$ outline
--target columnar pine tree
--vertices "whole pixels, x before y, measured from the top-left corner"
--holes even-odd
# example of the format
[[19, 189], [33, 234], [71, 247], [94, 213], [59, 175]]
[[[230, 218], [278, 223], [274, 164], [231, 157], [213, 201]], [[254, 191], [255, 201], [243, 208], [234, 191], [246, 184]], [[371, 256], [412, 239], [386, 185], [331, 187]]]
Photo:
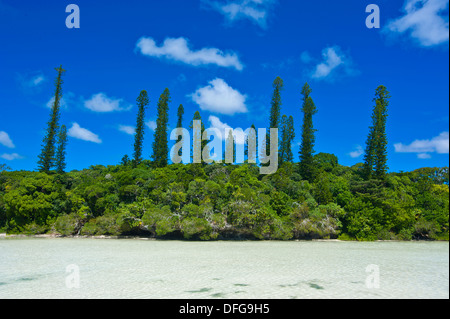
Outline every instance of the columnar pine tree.
[[159, 168], [167, 166], [168, 164], [169, 149], [168, 144], [168, 137], [167, 133], [168, 127], [168, 115], [170, 98], [170, 94], [169, 89], [166, 88], [160, 97], [157, 106], [157, 120], [156, 122], [157, 126], [154, 134], [153, 151], [152, 159], [155, 166]]
[[[182, 104], [180, 104], [180, 105], [177, 112], [177, 123], [176, 128], [179, 129], [183, 127], [183, 120], [184, 112], [184, 108]], [[177, 143], [182, 141], [183, 140], [183, 136], [178, 136], [178, 138]], [[178, 154], [181, 158], [183, 151], [183, 150], [181, 147], [178, 153]]]
[[225, 163], [228, 164], [233, 164], [235, 161], [235, 150], [236, 152], [235, 145], [235, 140], [231, 130], [229, 130], [225, 142]]
[[281, 107], [282, 103], [281, 98], [281, 92], [284, 88], [284, 84], [283, 80], [278, 76], [273, 83], [273, 87], [274, 91], [273, 92], [271, 104], [270, 119], [270, 126], [267, 133], [266, 138], [266, 153], [270, 148], [270, 128], [279, 128], [281, 119]]
[[294, 156], [292, 150], [292, 144], [295, 138], [294, 120], [293, 116], [289, 116], [287, 124], [287, 128], [288, 136], [286, 150], [286, 162], [288, 162], [292, 163], [294, 160]]
[[295, 137], [294, 125], [294, 121], [292, 116], [288, 117], [284, 114], [281, 121], [281, 136], [280, 157], [279, 159], [280, 165], [287, 162], [293, 162], [292, 143]]
[[62, 125], [59, 131], [58, 136], [58, 145], [56, 153], [56, 167], [57, 173], [62, 174], [65, 172], [66, 164], [66, 157], [67, 135], [67, 129], [65, 125]]
[[178, 106], [177, 117], [177, 128], [182, 128], [183, 126], [184, 107], [183, 106], [181, 103], [179, 107]]
[[364, 155], [364, 164], [362, 169], [363, 173], [363, 177], [367, 180], [370, 180], [373, 176], [374, 154], [374, 128], [375, 127], [371, 126], [369, 128], [369, 132], [366, 143], [366, 147]]
[[123, 156], [121, 160], [120, 165], [124, 166], [128, 166], [130, 162], [130, 159], [128, 155], [127, 154]]
[[313, 115], [317, 113], [316, 107], [310, 95], [312, 91], [307, 82], [303, 87], [302, 91], [303, 99], [302, 111], [304, 115], [302, 130], [302, 139], [300, 149], [300, 162], [299, 166], [302, 177], [310, 182], [314, 181], [315, 173], [314, 156], [315, 134], [316, 131], [313, 126]]
[[[250, 160], [251, 159], [256, 161], [256, 160], [258, 156], [258, 132], [254, 124], [252, 124], [251, 127], [251, 131], [246, 135], [246, 139], [247, 143], [245, 144], [244, 155], [248, 163]], [[252, 144], [253, 148], [249, 146], [251, 146]]]
[[[202, 120], [201, 115], [199, 111], [195, 111], [193, 119], [190, 124], [190, 128], [192, 132], [192, 138], [195, 144], [196, 139], [201, 141], [201, 149], [199, 150], [199, 154], [194, 154], [196, 147], [197, 146], [193, 145], [191, 154], [192, 162], [194, 162], [196, 156], [197, 157], [202, 157], [203, 150], [205, 150], [205, 154], [207, 152], [206, 148], [207, 148], [208, 141], [207, 140], [203, 140], [203, 135], [205, 130], [205, 126]], [[201, 128], [199, 134], [200, 135], [195, 135], [194, 125], [194, 121], [200, 121], [201, 123]]]
[[138, 110], [137, 121], [135, 132], [135, 135], [133, 167], [136, 168], [142, 161], [143, 143], [145, 131], [145, 110], [149, 102], [147, 91], [143, 90], [137, 99]]
[[46, 134], [43, 140], [42, 150], [40, 156], [39, 154], [38, 167], [39, 171], [49, 173], [50, 169], [55, 166], [55, 144], [57, 135], [58, 125], [60, 114], [60, 105], [62, 97], [62, 86], [63, 82], [62, 77], [65, 72], [61, 65], [59, 68], [56, 68], [58, 75], [55, 81], [55, 93], [51, 111], [50, 119], [48, 123], [47, 130]]
[[388, 171], [387, 160], [387, 146], [388, 144], [386, 132], [386, 125], [388, 114], [388, 108], [390, 96], [385, 86], [380, 85], [376, 90], [374, 101], [375, 103], [372, 116], [372, 127], [371, 125], [366, 145], [363, 172], [366, 179], [374, 178], [377, 179], [383, 179]]
[[286, 148], [287, 138], [287, 116], [285, 115], [283, 115], [281, 121], [281, 142], [280, 149], [279, 162], [280, 166], [284, 163], [285, 159]]

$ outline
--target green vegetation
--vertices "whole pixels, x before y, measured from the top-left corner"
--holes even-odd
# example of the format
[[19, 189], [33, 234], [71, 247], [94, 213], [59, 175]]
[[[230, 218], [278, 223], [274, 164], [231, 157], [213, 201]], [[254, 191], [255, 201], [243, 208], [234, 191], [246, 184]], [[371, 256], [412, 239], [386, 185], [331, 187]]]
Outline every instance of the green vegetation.
[[313, 115], [317, 113], [317, 109], [310, 95], [312, 92], [312, 90], [308, 84], [306, 83], [302, 89], [303, 100], [302, 111], [304, 116], [303, 120], [300, 151], [300, 173], [304, 178], [310, 182], [315, 178], [316, 171], [313, 158], [314, 154], [315, 136], [316, 131], [313, 127]]
[[59, 121], [60, 115], [60, 104], [62, 97], [62, 84], [63, 82], [62, 77], [65, 71], [61, 66], [55, 70], [58, 71], [58, 75], [55, 81], [55, 93], [51, 110], [50, 119], [47, 126], [46, 134], [43, 140], [42, 150], [39, 156], [38, 165], [40, 173], [41, 172], [49, 173], [51, 169], [55, 166], [55, 146], [56, 140], [58, 136]]
[[133, 167], [135, 168], [143, 161], [142, 154], [144, 136], [145, 130], [144, 132], [145, 124], [145, 110], [148, 104], [149, 104], [149, 100], [147, 92], [143, 89], [137, 99], [138, 111], [135, 133], [134, 154]]
[[387, 163], [387, 147], [388, 143], [386, 133], [386, 123], [388, 114], [387, 109], [389, 102], [389, 93], [385, 86], [379, 86], [376, 91], [376, 94], [374, 99], [375, 105], [373, 111], [372, 120], [373, 124], [372, 124], [366, 144], [365, 160], [364, 165], [364, 174], [366, 179], [374, 178], [383, 179], [388, 170]]
[[[284, 88], [284, 84], [283, 80], [278, 76], [273, 83], [273, 94], [271, 104], [270, 119], [269, 128], [279, 128], [281, 119], [281, 107], [282, 105], [281, 92]], [[266, 153], [270, 148], [270, 129], [267, 133], [266, 142]]]
[[[190, 126], [194, 140], [193, 149], [181, 151], [190, 153], [193, 164], [169, 164], [168, 136], [170, 91], [165, 89], [157, 104], [157, 126], [154, 136], [152, 160], [142, 159], [145, 108], [149, 103], [147, 92], [143, 90], [137, 100], [138, 110], [133, 159], [125, 155], [118, 165], [92, 166], [88, 169], [64, 173], [67, 137], [66, 126], [58, 126], [63, 68], [58, 69], [55, 98], [39, 164], [39, 172], [19, 171], [11, 172], [9, 167], [0, 163], [0, 232], [30, 234], [57, 233], [64, 236], [133, 235], [194, 240], [239, 239], [282, 240], [305, 239], [382, 240], [449, 240], [449, 168], [423, 168], [411, 172], [389, 173], [387, 166], [387, 151], [386, 124], [389, 93], [384, 86], [378, 86], [364, 162], [350, 167], [341, 165], [334, 154], [323, 153], [314, 154], [315, 132], [312, 116], [318, 111], [310, 95], [312, 91], [307, 83], [302, 90], [303, 100], [302, 111], [304, 116], [301, 134], [300, 163], [293, 163], [292, 144], [295, 134], [293, 116], [281, 115], [281, 93], [284, 82], [278, 77], [274, 82], [270, 118], [271, 128], [281, 128], [279, 148], [279, 169], [272, 175], [262, 175], [255, 159], [254, 148], [245, 148], [245, 164], [233, 166], [235, 142], [232, 134], [227, 137], [225, 163], [210, 163], [199, 153], [209, 154], [206, 140], [201, 140], [205, 128], [203, 123], [193, 122], [202, 118], [196, 111]], [[249, 144], [256, 145], [257, 129], [252, 125], [253, 131], [248, 137]], [[184, 107], [179, 105], [177, 127], [182, 126]], [[55, 155], [55, 139], [59, 139]]]
[[61, 174], [65, 172], [66, 166], [66, 157], [67, 137], [67, 129], [65, 125], [61, 125], [58, 135], [58, 146], [56, 152], [56, 169], [57, 173]]
[[169, 89], [166, 88], [160, 97], [157, 106], [157, 120], [156, 122], [157, 126], [154, 134], [153, 151], [152, 158], [154, 163], [156, 167], [164, 167], [168, 165], [169, 148], [168, 147], [168, 126], [169, 116], [168, 114], [169, 110], [170, 94]]
[[404, 240], [419, 239], [448, 240], [449, 228], [449, 202], [448, 169], [428, 168], [406, 173], [390, 173], [382, 180], [364, 180], [362, 163], [349, 168], [338, 164], [334, 155], [321, 153], [314, 157], [320, 171], [312, 184], [305, 180], [298, 172], [298, 164], [286, 163], [273, 175], [260, 175], [258, 166], [251, 164], [236, 166], [224, 164], [203, 165], [199, 164], [176, 164], [156, 169], [151, 161], [145, 160], [135, 168], [130, 165], [96, 166], [80, 171], [73, 171], [65, 174], [2, 170], [0, 174], [0, 228], [2, 232], [31, 234], [56, 233], [63, 235], [134, 235], [195, 240], [236, 239], [270, 239], [277, 240], [334, 238], [358, 240]]

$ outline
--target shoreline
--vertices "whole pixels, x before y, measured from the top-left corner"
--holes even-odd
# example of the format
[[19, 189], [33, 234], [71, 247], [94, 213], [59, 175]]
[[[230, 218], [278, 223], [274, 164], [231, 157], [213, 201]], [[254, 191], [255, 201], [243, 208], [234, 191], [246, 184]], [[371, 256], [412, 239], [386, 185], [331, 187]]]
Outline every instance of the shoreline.
[[[173, 241], [196, 242], [218, 242], [222, 241], [239, 242], [266, 242], [270, 241], [277, 242], [283, 242], [282, 240], [256, 240], [237, 238], [202, 241], [195, 240], [175, 239], [167, 239], [151, 237], [133, 236], [108, 236], [104, 235], [96, 236], [65, 236], [58, 234], [43, 234], [33, 235], [0, 233], [0, 239], [17, 239], [24, 238], [33, 239], [31, 238], [40, 239], [85, 239], [108, 240], [136, 240], [159, 241]], [[450, 242], [447, 240], [411, 240], [407, 241], [403, 240], [387, 240], [365, 241], [350, 240], [328, 239], [295, 239], [293, 240], [286, 240], [285, 242], [406, 242]]]

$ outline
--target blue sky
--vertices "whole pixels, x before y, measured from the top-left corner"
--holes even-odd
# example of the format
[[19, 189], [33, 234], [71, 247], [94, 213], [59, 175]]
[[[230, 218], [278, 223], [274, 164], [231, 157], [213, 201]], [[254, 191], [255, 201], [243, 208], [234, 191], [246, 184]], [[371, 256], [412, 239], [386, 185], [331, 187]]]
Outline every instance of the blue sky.
[[[387, 130], [389, 142], [388, 154], [390, 171], [407, 171], [422, 167], [448, 166], [449, 112], [449, 77], [448, 0], [299, 1], [277, 0], [237, 0], [93, 1], [81, 0], [44, 2], [0, 0], [0, 161], [15, 170], [35, 170], [50, 110], [48, 106], [54, 93], [55, 67], [62, 65], [67, 71], [64, 77], [64, 99], [61, 111], [61, 124], [67, 125], [70, 134], [67, 155], [68, 170], [83, 169], [95, 164], [117, 164], [124, 154], [132, 155], [134, 138], [131, 133], [136, 120], [136, 100], [141, 90], [147, 90], [150, 98], [144, 148], [145, 158], [150, 158], [157, 100], [166, 87], [170, 89], [172, 100], [170, 107], [170, 126], [174, 129], [178, 104], [185, 106], [184, 126], [188, 127], [195, 111], [199, 110], [207, 127], [248, 127], [252, 124], [261, 128], [268, 127], [273, 80], [279, 75], [284, 81], [282, 114], [294, 116], [296, 135], [294, 151], [296, 161], [302, 121], [300, 88], [307, 81], [313, 90], [312, 96], [318, 109], [314, 124], [317, 130], [315, 151], [336, 154], [343, 165], [353, 165], [363, 160], [362, 153], [370, 124], [375, 88], [384, 84], [392, 94]], [[366, 27], [366, 5], [377, 4], [380, 9], [380, 29]], [[80, 10], [80, 28], [66, 28], [66, 5], [77, 4]]]

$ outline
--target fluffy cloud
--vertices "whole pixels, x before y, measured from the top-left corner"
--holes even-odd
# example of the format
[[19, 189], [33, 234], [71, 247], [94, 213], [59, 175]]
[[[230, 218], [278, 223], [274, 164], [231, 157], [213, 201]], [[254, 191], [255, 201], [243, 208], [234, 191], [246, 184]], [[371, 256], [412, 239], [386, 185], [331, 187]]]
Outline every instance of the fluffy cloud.
[[130, 105], [123, 106], [124, 103], [122, 99], [116, 99], [110, 98], [103, 93], [99, 93], [94, 95], [88, 100], [84, 102], [85, 107], [92, 111], [102, 113], [106, 113], [110, 112], [119, 111], [129, 110], [132, 106]]
[[349, 153], [350, 157], [354, 158], [358, 158], [364, 154], [364, 150], [363, 150], [362, 146], [358, 145], [356, 150]]
[[119, 125], [119, 129], [120, 131], [125, 133], [129, 135], [134, 135], [135, 133], [135, 127], [131, 126], [121, 125]]
[[394, 145], [396, 152], [401, 153], [417, 153], [419, 159], [426, 159], [431, 157], [429, 153], [449, 154], [449, 132], [443, 132], [438, 136], [431, 139], [423, 140], [414, 140], [411, 144], [407, 145], [400, 143]]
[[[402, 34], [406, 33], [420, 45], [425, 47], [429, 47], [449, 42], [449, 31], [448, 12], [449, 0], [407, 0], [403, 10], [406, 13], [401, 17], [391, 21], [387, 25], [384, 29], [384, 33]], [[445, 11], [448, 14], [445, 16]]]
[[210, 81], [208, 85], [197, 90], [197, 91], [190, 95], [193, 101], [199, 105], [201, 109], [215, 113], [229, 115], [233, 115], [237, 113], [247, 113], [248, 110], [245, 104], [247, 96], [242, 94], [228, 85], [223, 79], [217, 78], [211, 81]]
[[[55, 99], [55, 97], [53, 97], [46, 103], [46, 107], [51, 109], [53, 107]], [[65, 100], [63, 96], [60, 100], [60, 107], [63, 108], [67, 108], [67, 104], [66, 99]]]
[[431, 155], [427, 153], [419, 153], [421, 154], [417, 154], [417, 157], [420, 159], [430, 159], [431, 157]]
[[30, 75], [29, 74], [25, 75], [21, 74], [17, 74], [16, 78], [22, 87], [22, 88], [27, 89], [34, 88], [40, 85], [45, 82], [46, 79], [44, 75], [40, 73], [36, 74]]
[[5, 154], [7, 153], [0, 155], [0, 158], [2, 158], [6, 160], [10, 161], [18, 159], [22, 159], [23, 157], [16, 153], [10, 154]]
[[9, 133], [3, 132], [5, 131], [0, 131], [0, 144], [6, 147], [11, 148], [15, 148], [15, 146], [8, 134]]
[[146, 122], [146, 126], [152, 130], [153, 131], [155, 131], [157, 127], [157, 125], [156, 121], [153, 121], [151, 120]]
[[78, 123], [73, 123], [72, 127], [69, 129], [68, 134], [71, 137], [85, 141], [91, 142], [99, 144], [103, 142], [99, 139], [98, 135], [97, 135], [90, 131], [86, 129], [81, 127]]
[[196, 51], [189, 48], [188, 40], [182, 37], [178, 38], [167, 38], [161, 46], [157, 46], [153, 38], [143, 37], [137, 43], [136, 48], [140, 53], [147, 56], [166, 59], [176, 61], [195, 66], [206, 65], [216, 65], [222, 67], [232, 67], [240, 71], [243, 70], [243, 66], [236, 53], [226, 53], [216, 48], [204, 48]]
[[228, 1], [224, 2], [222, 1], [218, 1], [204, 0], [203, 2], [213, 9], [224, 15], [226, 19], [230, 22], [232, 22], [243, 19], [247, 19], [258, 25], [262, 28], [267, 28], [267, 21], [270, 9], [271, 9], [275, 2], [274, 0], [248, 0]]
[[[218, 117], [214, 116], [210, 116], [208, 120], [209, 120], [211, 127], [211, 128], [215, 128], [219, 130], [221, 132], [223, 140], [226, 140], [227, 135], [229, 129], [233, 128], [226, 123], [223, 123]], [[245, 144], [245, 133], [238, 130], [238, 131], [235, 132], [236, 136], [236, 144], [242, 145]]]
[[319, 80], [326, 79], [331, 80], [340, 75], [353, 75], [357, 73], [353, 68], [352, 63], [350, 58], [344, 54], [338, 46], [335, 46], [326, 48], [322, 51], [322, 61], [315, 66], [314, 70], [311, 75], [312, 78]]

